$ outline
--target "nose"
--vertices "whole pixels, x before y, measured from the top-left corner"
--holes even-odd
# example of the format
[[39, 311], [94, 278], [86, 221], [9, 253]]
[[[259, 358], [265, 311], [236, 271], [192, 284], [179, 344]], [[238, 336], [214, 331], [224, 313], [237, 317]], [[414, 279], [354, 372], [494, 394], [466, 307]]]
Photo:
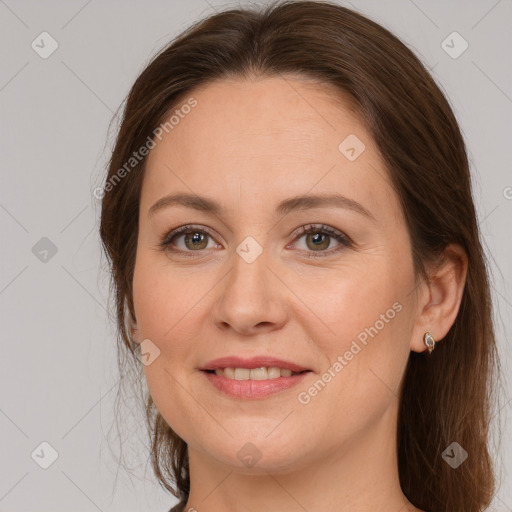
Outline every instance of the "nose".
[[217, 293], [216, 299], [210, 313], [213, 322], [220, 329], [226, 331], [231, 329], [241, 335], [252, 335], [260, 333], [267, 333], [283, 327], [287, 320], [288, 314], [286, 304], [287, 296], [291, 293], [277, 276], [269, 264], [264, 251], [255, 261], [249, 263], [237, 254], [234, 255], [234, 262], [232, 268], [220, 285], [216, 287]]

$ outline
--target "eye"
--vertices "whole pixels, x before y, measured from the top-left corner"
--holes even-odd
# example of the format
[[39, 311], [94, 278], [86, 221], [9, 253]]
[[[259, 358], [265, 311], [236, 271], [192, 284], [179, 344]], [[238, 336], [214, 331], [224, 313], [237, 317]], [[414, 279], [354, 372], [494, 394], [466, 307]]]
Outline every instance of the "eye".
[[[310, 253], [306, 257], [323, 257], [331, 255], [338, 252], [343, 249], [352, 245], [352, 243], [348, 236], [344, 235], [343, 233], [325, 225], [310, 225], [306, 226], [303, 226], [294, 233], [297, 239], [305, 237], [305, 243], [306, 247], [304, 250]], [[333, 249], [327, 250], [331, 244], [332, 239], [333, 239], [340, 243]]]
[[[212, 248], [208, 244], [208, 238], [212, 238], [209, 232], [203, 228], [196, 228], [190, 225], [182, 226], [172, 231], [164, 237], [160, 244], [161, 248], [165, 250], [169, 250], [173, 252], [179, 252], [183, 253], [198, 252], [202, 250]], [[182, 238], [182, 246], [178, 242]]]
[[[302, 248], [307, 254], [311, 258], [328, 256], [338, 252], [343, 249], [352, 245], [350, 238], [339, 231], [325, 225], [307, 225], [301, 227], [293, 233], [294, 239], [295, 240], [305, 237], [306, 249]], [[185, 256], [195, 256], [191, 253], [200, 253], [205, 249], [218, 248], [223, 246], [213, 243], [209, 245], [208, 237], [213, 241], [213, 237], [208, 230], [190, 225], [185, 225], [173, 230], [165, 236], [159, 244], [160, 248], [163, 250], [179, 253]], [[339, 244], [333, 249], [329, 249], [332, 239], [336, 240]], [[180, 247], [180, 240], [182, 243]]]

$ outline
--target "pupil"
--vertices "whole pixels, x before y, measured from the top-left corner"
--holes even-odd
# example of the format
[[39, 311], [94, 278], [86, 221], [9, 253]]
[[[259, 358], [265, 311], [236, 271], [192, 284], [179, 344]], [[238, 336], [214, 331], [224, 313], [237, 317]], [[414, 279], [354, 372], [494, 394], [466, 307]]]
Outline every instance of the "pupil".
[[204, 243], [204, 236], [202, 233], [196, 232], [191, 233], [193, 234], [187, 234], [186, 237], [186, 243], [190, 244], [190, 247], [202, 247], [201, 243]]
[[318, 233], [310, 235], [310, 239], [313, 243], [313, 247], [319, 248], [326, 249], [329, 244], [327, 240], [328, 235], [326, 235], [321, 233]]
[[321, 238], [324, 236], [320, 234], [316, 234], [315, 236], [314, 234], [314, 241], [315, 239], [314, 243], [316, 244], [317, 242], [322, 243], [321, 239], [319, 239], [319, 237]]

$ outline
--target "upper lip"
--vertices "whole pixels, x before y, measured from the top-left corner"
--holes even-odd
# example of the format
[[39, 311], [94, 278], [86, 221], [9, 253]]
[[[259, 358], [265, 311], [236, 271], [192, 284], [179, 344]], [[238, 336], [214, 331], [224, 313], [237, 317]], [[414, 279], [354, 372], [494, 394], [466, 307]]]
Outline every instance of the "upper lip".
[[250, 369], [264, 367], [277, 367], [281, 369], [288, 369], [294, 372], [301, 372], [309, 369], [298, 364], [269, 356], [257, 356], [249, 358], [244, 358], [236, 356], [227, 356], [210, 361], [200, 368], [200, 370], [211, 370], [229, 368], [245, 368]]

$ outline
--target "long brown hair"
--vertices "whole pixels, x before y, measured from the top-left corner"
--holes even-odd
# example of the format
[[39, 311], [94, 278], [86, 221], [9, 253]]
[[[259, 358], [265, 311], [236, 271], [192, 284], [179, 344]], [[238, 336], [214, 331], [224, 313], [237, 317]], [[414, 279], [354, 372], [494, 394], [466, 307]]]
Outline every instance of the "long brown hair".
[[[347, 8], [327, 1], [279, 1], [263, 8], [235, 9], [217, 13], [192, 25], [159, 52], [144, 69], [129, 92], [108, 171], [102, 203], [100, 235], [110, 265], [115, 301], [119, 351], [128, 354], [127, 363], [139, 365], [126, 323], [128, 314], [135, 319], [132, 286], [138, 231], [139, 202], [146, 158], [139, 159], [127, 170], [126, 165], [133, 153], [155, 138], [155, 130], [171, 111], [192, 95], [195, 88], [225, 77], [244, 79], [254, 76], [298, 75], [333, 87], [352, 101], [379, 148], [407, 220], [416, 274], [425, 276], [425, 261], [438, 259], [449, 242], [459, 243], [468, 255], [468, 272], [460, 309], [451, 330], [429, 358], [411, 351], [403, 382], [397, 430], [399, 474], [403, 492], [414, 505], [427, 511], [480, 512], [492, 499], [496, 484], [489, 444], [495, 377], [499, 369], [492, 318], [489, 269], [481, 243], [472, 195], [468, 159], [463, 137], [448, 101], [418, 58], [396, 37], [380, 25]], [[190, 485], [186, 443], [168, 426], [147, 395], [146, 416], [152, 443], [151, 462], [159, 482], [185, 505]], [[450, 443], [457, 442], [468, 454], [467, 460], [455, 470], [441, 456]], [[119, 169], [126, 168], [119, 180]]]

